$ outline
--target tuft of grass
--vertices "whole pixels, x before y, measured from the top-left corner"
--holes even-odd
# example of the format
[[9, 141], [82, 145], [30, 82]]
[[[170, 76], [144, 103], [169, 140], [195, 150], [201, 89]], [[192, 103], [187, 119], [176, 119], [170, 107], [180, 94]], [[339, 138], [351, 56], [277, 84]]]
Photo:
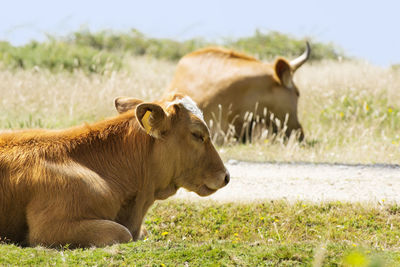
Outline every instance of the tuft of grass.
[[[241, 204], [208, 202], [194, 203], [178, 201], [165, 201], [154, 205], [145, 219], [145, 226], [150, 233], [145, 240], [102, 248], [80, 249], [72, 250], [65, 248], [57, 250], [40, 248], [22, 248], [11, 245], [0, 245], [0, 265], [89, 265], [141, 265], [172, 266], [245, 265], [249, 266], [262, 265], [272, 266], [281, 265], [305, 265], [324, 266], [328, 265], [369, 266], [398, 265], [400, 261], [400, 249], [398, 241], [400, 234], [400, 218], [392, 212], [394, 206], [388, 205], [347, 204], [338, 202], [317, 204], [305, 202], [296, 202], [274, 201], [249, 204]], [[354, 265], [360, 262], [364, 265]]]

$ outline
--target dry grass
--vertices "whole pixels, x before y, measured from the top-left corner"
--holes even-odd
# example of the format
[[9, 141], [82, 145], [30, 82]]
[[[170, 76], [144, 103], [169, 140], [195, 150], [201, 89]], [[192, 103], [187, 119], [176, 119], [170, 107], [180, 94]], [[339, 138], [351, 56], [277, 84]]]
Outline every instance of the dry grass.
[[305, 128], [308, 139], [317, 142], [308, 160], [317, 160], [327, 154], [329, 158], [335, 161], [354, 162], [385, 162], [398, 163], [400, 156], [399, 138], [400, 122], [400, 72], [389, 69], [384, 69], [361, 62], [348, 62], [339, 64], [327, 62], [310, 66], [306, 66], [298, 76], [298, 83], [303, 93], [299, 106], [300, 118]]
[[156, 99], [160, 97], [163, 89], [169, 83], [175, 66], [170, 63], [147, 58], [135, 58], [129, 65], [129, 69], [124, 71], [107, 73], [103, 75], [94, 75], [88, 76], [82, 72], [76, 72], [72, 74], [64, 72], [55, 74], [44, 70], [23, 71], [19, 70], [15, 71], [5, 70], [0, 71], [0, 92], [2, 96], [0, 110], [0, 128], [23, 128], [38, 127], [61, 128], [86, 121], [92, 121], [112, 116], [116, 114], [113, 100], [119, 96], [131, 96], [146, 100]]
[[[275, 161], [342, 162], [351, 163], [397, 163], [400, 156], [400, 71], [373, 66], [363, 62], [323, 62], [321, 63], [307, 64], [296, 73], [295, 79], [301, 93], [299, 108], [299, 116], [305, 130], [306, 140], [302, 144], [292, 140], [285, 142], [281, 139], [261, 139], [250, 145], [241, 145], [230, 143], [219, 149], [225, 159], [231, 158], [252, 160]], [[159, 98], [172, 77], [175, 65], [170, 63], [147, 58], [131, 58], [128, 69], [118, 72], [107, 73], [103, 76], [96, 75], [88, 76], [82, 73], [69, 74], [65, 73], [51, 74], [43, 70], [25, 71], [0, 71], [0, 92], [2, 96], [0, 110], [0, 128], [16, 128], [39, 127], [61, 128], [87, 121], [92, 121], [114, 115], [113, 98], [120, 96], [132, 96], [146, 100]]]
[[372, 163], [392, 163], [397, 164], [400, 157], [400, 133], [400, 71], [377, 67], [364, 62], [323, 62], [303, 66], [295, 76], [295, 81], [300, 89], [301, 95], [299, 103], [299, 116], [305, 130], [306, 139], [304, 143], [299, 143], [292, 139], [287, 142], [280, 139], [274, 141], [268, 140], [259, 140], [257, 144], [242, 146], [226, 146], [221, 151], [225, 158], [250, 159], [265, 161], [296, 161], [319, 162]]

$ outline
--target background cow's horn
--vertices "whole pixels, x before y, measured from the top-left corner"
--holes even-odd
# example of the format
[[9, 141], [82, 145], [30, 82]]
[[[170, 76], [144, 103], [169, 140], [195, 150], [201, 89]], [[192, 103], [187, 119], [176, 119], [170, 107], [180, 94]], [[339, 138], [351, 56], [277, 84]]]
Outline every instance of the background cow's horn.
[[311, 51], [310, 45], [308, 41], [306, 43], [306, 50], [302, 55], [295, 59], [291, 61], [290, 60], [290, 65], [294, 73], [294, 71], [295, 71], [303, 64], [309, 59]]

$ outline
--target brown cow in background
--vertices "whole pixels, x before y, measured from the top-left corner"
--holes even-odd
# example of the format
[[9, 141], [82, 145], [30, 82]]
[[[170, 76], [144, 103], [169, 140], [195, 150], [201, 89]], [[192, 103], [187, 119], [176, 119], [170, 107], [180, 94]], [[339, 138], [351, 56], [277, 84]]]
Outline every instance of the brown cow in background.
[[138, 239], [141, 232], [141, 226], [144, 215], [155, 200], [164, 199], [174, 194], [178, 188], [183, 187], [202, 196], [211, 194], [229, 182], [229, 174], [210, 140], [208, 129], [198, 108], [190, 98], [178, 96], [164, 107], [154, 103], [143, 103], [139, 100], [127, 98], [118, 98], [115, 102], [117, 110], [122, 114], [117, 117], [96, 123], [64, 130], [29, 130], [0, 134], [0, 237], [20, 244], [54, 246], [70, 244], [74, 246], [101, 246]]
[[[283, 124], [287, 120], [286, 136], [289, 136], [293, 130], [298, 130], [300, 139], [304, 137], [302, 128], [297, 116], [297, 110], [299, 91], [293, 81], [293, 74], [310, 56], [310, 47], [307, 42], [307, 49], [301, 56], [290, 62], [283, 58], [277, 58], [273, 64], [267, 64], [241, 53], [221, 48], [207, 48], [196, 51], [185, 56], [179, 61], [175, 74], [166, 95], [178, 92], [190, 96], [204, 112], [205, 120], [208, 124], [212, 119], [214, 126], [220, 123], [220, 129], [226, 133], [231, 123], [234, 127], [236, 138], [245, 137], [244, 132], [249, 130], [243, 127], [248, 119], [248, 125], [252, 125], [257, 117], [260, 121], [264, 118], [264, 124], [269, 124], [271, 113]], [[248, 112], [254, 112], [250, 118]]]

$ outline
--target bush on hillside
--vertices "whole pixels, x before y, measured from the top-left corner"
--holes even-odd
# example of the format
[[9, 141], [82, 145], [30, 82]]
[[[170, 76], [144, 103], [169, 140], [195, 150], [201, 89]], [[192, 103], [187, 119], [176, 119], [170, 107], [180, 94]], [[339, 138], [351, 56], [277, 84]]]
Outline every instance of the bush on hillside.
[[[26, 45], [17, 47], [13, 46], [7, 42], [0, 42], [0, 61], [5, 67], [29, 69], [36, 66], [54, 71], [66, 70], [71, 72], [78, 69], [90, 73], [103, 73], [106, 69], [117, 70], [122, 66], [123, 55], [128, 54], [143, 56], [144, 55], [166, 60], [177, 61], [186, 54], [205, 46], [212, 45], [219, 45], [243, 51], [262, 59], [269, 59], [279, 56], [293, 58], [303, 53], [305, 46], [305, 41], [277, 32], [262, 33], [256, 30], [254, 36], [241, 38], [234, 40], [226, 40], [219, 43], [207, 42], [201, 38], [196, 38], [184, 41], [177, 41], [170, 39], [149, 38], [142, 33], [134, 29], [125, 33], [118, 33], [111, 31], [102, 31], [94, 33], [85, 30], [73, 33], [63, 38], [57, 38], [49, 37], [48, 41], [41, 43], [33, 41]], [[343, 57], [343, 53], [338, 50], [334, 45], [311, 41], [312, 49], [311, 60], [332, 59]]]
[[40, 43], [33, 41], [28, 44], [23, 46], [15, 47], [6, 42], [0, 42], [0, 61], [6, 66], [10, 68], [16, 68], [29, 69], [35, 67], [44, 68], [53, 71], [58, 71], [65, 70], [71, 72], [75, 70], [82, 70], [88, 73], [102, 73], [107, 69], [119, 69], [122, 64], [122, 60], [115, 55], [106, 51], [100, 51], [89, 46], [85, 46], [67, 43], [61, 41], [51, 40], [51, 41]]
[[[253, 36], [241, 38], [234, 40], [227, 39], [219, 43], [207, 42], [201, 38], [196, 38], [180, 42], [169, 39], [148, 38], [142, 33], [134, 29], [127, 33], [115, 33], [111, 31], [102, 31], [95, 33], [86, 30], [74, 33], [68, 38], [69, 43], [89, 46], [101, 50], [130, 52], [135, 55], [147, 55], [169, 60], [177, 60], [186, 54], [205, 46], [218, 45], [240, 50], [256, 56], [261, 59], [270, 59], [278, 56], [291, 57], [295, 57], [304, 52], [305, 46], [305, 39], [297, 39], [289, 35], [276, 32], [263, 33], [257, 30]], [[311, 60], [336, 59], [340, 56], [343, 57], [343, 53], [332, 44], [327, 44], [311, 41], [312, 51]]]
[[[270, 59], [280, 55], [289, 58], [297, 57], [305, 51], [305, 39], [297, 39], [285, 34], [277, 32], [272, 32], [264, 34], [257, 30], [253, 36], [241, 38], [237, 40], [230, 41], [226, 44], [228, 46], [254, 55], [261, 59]], [[344, 56], [342, 52], [332, 44], [324, 44], [310, 40], [312, 51], [310, 59], [312, 60], [333, 59], [337, 59]]]

